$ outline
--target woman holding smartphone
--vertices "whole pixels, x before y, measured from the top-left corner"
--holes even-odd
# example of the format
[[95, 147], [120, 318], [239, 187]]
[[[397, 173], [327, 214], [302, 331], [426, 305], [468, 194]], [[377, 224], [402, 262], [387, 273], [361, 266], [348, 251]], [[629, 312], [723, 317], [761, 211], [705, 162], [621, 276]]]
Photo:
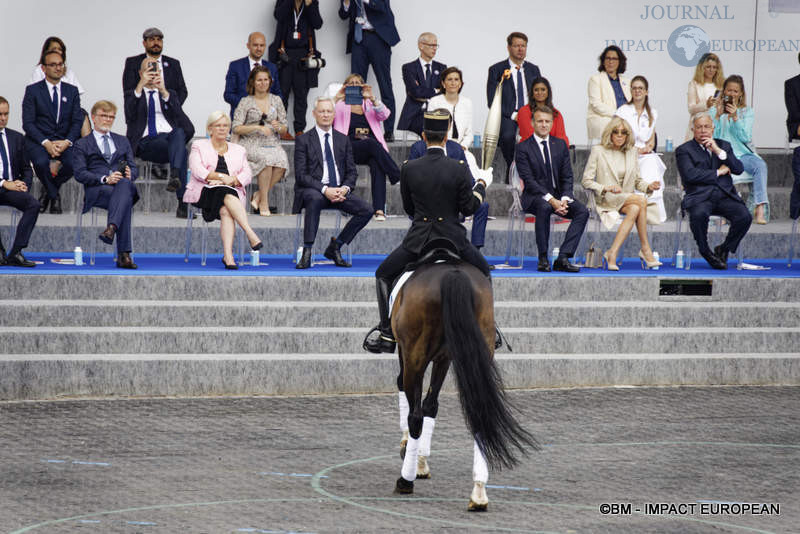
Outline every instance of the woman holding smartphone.
[[721, 94], [723, 82], [725, 78], [719, 57], [712, 53], [706, 53], [700, 59], [696, 67], [693, 79], [688, 83], [687, 102], [690, 120], [685, 139], [687, 141], [693, 138], [691, 119], [696, 113], [709, 110], [714, 104], [714, 99]]

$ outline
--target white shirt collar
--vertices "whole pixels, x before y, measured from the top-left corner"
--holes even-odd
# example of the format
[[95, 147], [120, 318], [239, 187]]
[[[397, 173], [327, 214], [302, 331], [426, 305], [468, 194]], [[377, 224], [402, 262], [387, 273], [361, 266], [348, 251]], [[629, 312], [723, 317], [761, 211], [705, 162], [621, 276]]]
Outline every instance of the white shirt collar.
[[[333, 130], [333, 129], [332, 125], [328, 131], [323, 130], [319, 125], [315, 125], [315, 129], [316, 129], [321, 141], [324, 142], [324, 138], [325, 134], [331, 134], [332, 134]], [[333, 136], [331, 135], [331, 140]]]
[[423, 73], [424, 73], [426, 64], [430, 64], [431, 70], [433, 73], [433, 65], [434, 61], [432, 58], [431, 60], [427, 62], [420, 56], [419, 59], [420, 64], [422, 68]]
[[53, 88], [56, 87], [58, 88], [58, 92], [60, 96], [61, 92], [61, 80], [56, 84], [55, 85], [51, 83], [45, 77], [45, 81], [48, 87], [48, 91], [51, 96], [52, 96]]
[[[508, 62], [511, 70], [515, 72], [518, 67], [509, 57]], [[519, 65], [519, 70], [520, 69], [524, 71], [524, 66], [525, 60], [523, 60], [522, 64]]]
[[535, 132], [534, 134], [533, 134], [536, 140], [538, 145], [541, 145], [542, 141], [547, 141], [549, 146], [549, 134], [544, 138], [539, 137]]

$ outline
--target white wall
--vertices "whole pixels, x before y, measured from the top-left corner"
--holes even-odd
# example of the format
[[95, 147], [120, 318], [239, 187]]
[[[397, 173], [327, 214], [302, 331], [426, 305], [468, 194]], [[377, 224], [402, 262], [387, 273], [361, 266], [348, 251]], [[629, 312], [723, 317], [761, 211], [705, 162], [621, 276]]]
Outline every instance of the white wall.
[[[676, 64], [658, 40], [666, 40], [676, 27], [692, 24], [701, 28], [713, 39], [769, 39], [799, 42], [800, 14], [769, 15], [767, 0], [733, 0], [706, 3], [709, 15], [716, 9], [726, 20], [642, 19], [645, 9], [659, 11], [677, 3], [657, 4], [650, 0], [616, 0], [610, 3], [587, 0], [538, 1], [510, 0], [488, 3], [482, 0], [395, 0], [393, 8], [402, 40], [393, 50], [393, 76], [398, 115], [405, 97], [399, 66], [417, 57], [416, 38], [423, 31], [436, 31], [441, 46], [437, 58], [448, 64], [458, 65], [464, 72], [466, 83], [463, 93], [475, 102], [474, 130], [481, 132], [486, 114], [485, 82], [488, 65], [506, 58], [505, 35], [516, 29], [529, 35], [529, 57], [552, 82], [556, 106], [564, 113], [568, 135], [573, 143], [585, 144], [586, 81], [596, 71], [598, 55], [609, 39], [641, 41], [655, 51], [628, 51], [628, 75], [643, 74], [650, 80], [651, 104], [660, 111], [659, 132], [662, 139], [672, 135], [677, 144], [683, 137], [687, 121], [686, 88], [694, 69]], [[122, 105], [121, 76], [125, 57], [142, 52], [141, 33], [148, 26], [157, 26], [165, 32], [165, 54], [181, 59], [189, 93], [185, 108], [200, 134], [210, 111], [228, 108], [222, 99], [227, 62], [246, 55], [245, 43], [248, 32], [261, 29], [271, 42], [275, 25], [272, 13], [274, 2], [191, 0], [75, 0], [71, 2], [0, 0], [3, 29], [0, 33], [0, 93], [12, 103], [11, 127], [20, 129], [20, 107], [24, 89], [45, 37], [58, 34], [68, 46], [68, 64], [77, 74], [86, 91], [82, 104], [87, 108], [98, 99], [109, 98]], [[797, 51], [765, 51], [719, 51], [726, 74], [741, 73], [756, 111], [755, 141], [758, 146], [784, 146], [785, 112], [782, 95], [783, 80], [798, 73]], [[320, 74], [320, 88], [348, 74], [350, 58], [344, 55], [346, 24], [337, 17], [338, 0], [320, 0], [324, 26], [318, 34], [319, 47], [329, 64]], [[114, 130], [125, 132], [120, 116]]]

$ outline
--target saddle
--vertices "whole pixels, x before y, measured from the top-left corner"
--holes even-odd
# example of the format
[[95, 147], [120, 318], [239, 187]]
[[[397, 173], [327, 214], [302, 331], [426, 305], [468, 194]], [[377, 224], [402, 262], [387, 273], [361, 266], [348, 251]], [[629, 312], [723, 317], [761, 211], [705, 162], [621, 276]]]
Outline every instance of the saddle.
[[439, 262], [448, 263], [459, 263], [463, 261], [456, 246], [451, 240], [444, 238], [437, 238], [427, 243], [422, 249], [418, 260], [407, 265], [405, 271], [413, 271], [426, 264]]

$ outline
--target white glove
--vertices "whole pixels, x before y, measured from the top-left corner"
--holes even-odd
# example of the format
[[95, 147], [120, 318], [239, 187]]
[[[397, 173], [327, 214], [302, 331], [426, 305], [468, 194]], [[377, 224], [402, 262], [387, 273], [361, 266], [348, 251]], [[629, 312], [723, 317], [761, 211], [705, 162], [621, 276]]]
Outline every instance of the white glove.
[[489, 167], [488, 169], [482, 170], [478, 170], [478, 176], [475, 178], [481, 180], [485, 182], [487, 188], [492, 184], [493, 180], [493, 167]]

